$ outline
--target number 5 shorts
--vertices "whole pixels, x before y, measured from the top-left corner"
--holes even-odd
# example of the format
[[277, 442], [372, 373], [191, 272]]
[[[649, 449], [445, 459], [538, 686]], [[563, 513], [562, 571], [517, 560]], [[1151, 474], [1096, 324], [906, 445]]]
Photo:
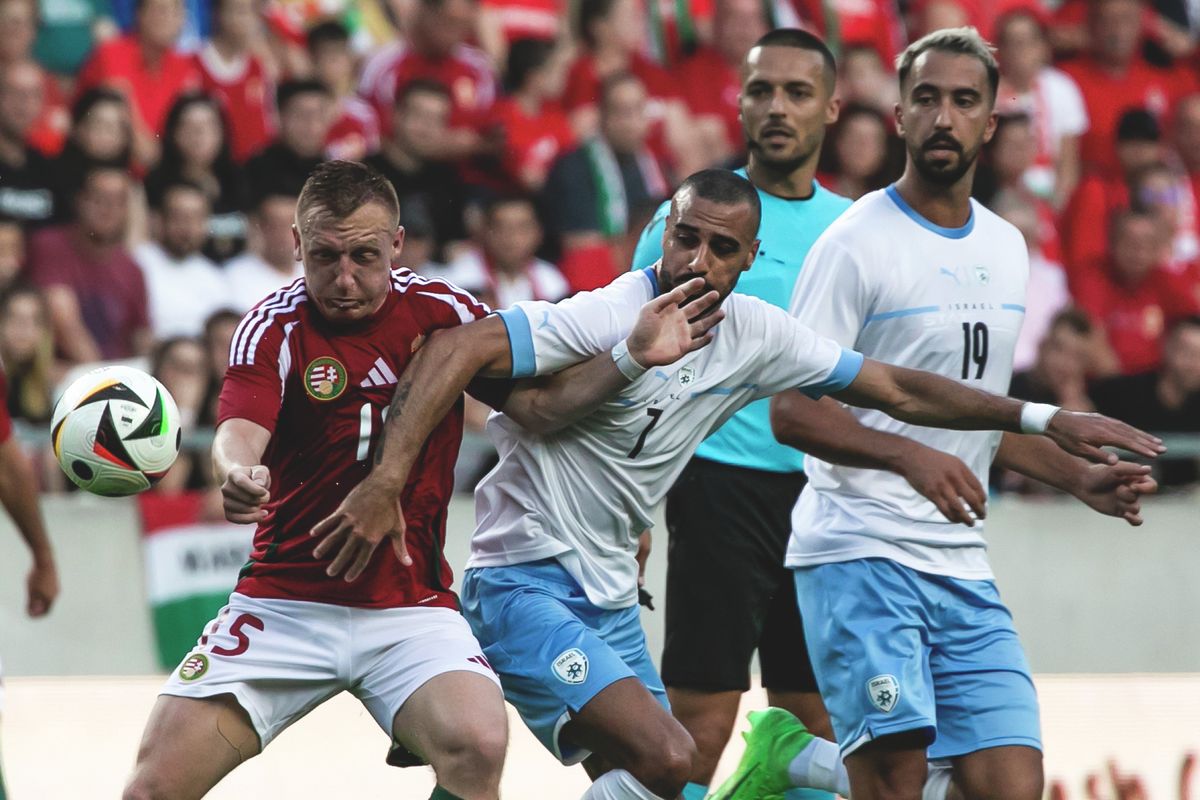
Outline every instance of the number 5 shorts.
[[412, 694], [432, 677], [452, 671], [476, 672], [499, 685], [464, 617], [447, 607], [369, 609], [281, 599], [252, 598], [234, 592], [192, 650], [170, 676], [160, 694], [192, 698], [232, 694], [247, 713], [263, 747], [288, 726], [342, 690], [349, 691], [361, 701], [382, 729], [391, 737], [395, 714]]
[[990, 747], [1018, 745], [1041, 749], [1036, 692], [1009, 613], [991, 580], [963, 580], [917, 571], [885, 558], [868, 558], [795, 569], [795, 588], [817, 681], [844, 756], [871, 740], [891, 734], [915, 732], [924, 734], [930, 759], [952, 758]]

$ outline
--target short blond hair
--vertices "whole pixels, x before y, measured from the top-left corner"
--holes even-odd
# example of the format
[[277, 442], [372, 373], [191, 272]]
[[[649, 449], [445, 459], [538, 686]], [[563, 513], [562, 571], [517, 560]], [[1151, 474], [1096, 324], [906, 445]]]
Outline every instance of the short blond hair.
[[969, 26], [933, 31], [910, 45], [897, 57], [895, 65], [897, 70], [900, 86], [903, 87], [917, 58], [926, 52], [933, 51], [971, 56], [977, 59], [985, 66], [992, 95], [993, 103], [997, 94], [999, 79], [999, 67], [994, 55], [995, 48], [979, 34], [976, 28]]

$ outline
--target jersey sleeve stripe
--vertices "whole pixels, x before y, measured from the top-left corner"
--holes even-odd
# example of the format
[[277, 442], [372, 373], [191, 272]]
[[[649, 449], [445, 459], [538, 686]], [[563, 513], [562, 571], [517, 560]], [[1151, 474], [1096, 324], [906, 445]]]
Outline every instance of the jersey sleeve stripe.
[[290, 372], [292, 362], [291, 353], [289, 345], [290, 336], [292, 331], [298, 323], [297, 321], [288, 322], [284, 327], [284, 333], [283, 340], [281, 344], [278, 362], [279, 366], [280, 385], [281, 399], [285, 390], [287, 377]]
[[271, 326], [275, 318], [280, 314], [294, 310], [305, 297], [305, 287], [302, 282], [282, 295], [272, 299], [270, 303], [264, 302], [249, 316], [243, 322], [235, 336], [231, 354], [230, 365], [250, 365], [254, 363], [255, 351], [264, 334]]
[[536, 374], [536, 360], [529, 320], [524, 311], [519, 307], [513, 307], [496, 312], [505, 325], [508, 336], [511, 354], [513, 378], [529, 377]]
[[419, 294], [433, 298], [449, 305], [455, 310], [459, 317], [460, 321], [464, 324], [475, 321], [476, 317], [470, 308], [460, 299], [452, 295], [422, 290], [417, 290]]
[[843, 390], [853, 382], [861, 370], [864, 362], [864, 356], [856, 351], [843, 348], [838, 360], [834, 367], [825, 380], [818, 384], [801, 387], [802, 392], [814, 400], [818, 400], [825, 395]]

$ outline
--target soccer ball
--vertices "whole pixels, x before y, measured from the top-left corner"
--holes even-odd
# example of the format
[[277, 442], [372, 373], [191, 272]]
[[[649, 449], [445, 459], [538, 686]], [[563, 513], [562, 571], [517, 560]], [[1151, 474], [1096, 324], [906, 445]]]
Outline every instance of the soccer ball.
[[181, 443], [180, 414], [171, 395], [160, 382], [145, 372], [126, 366], [105, 366], [90, 371], [71, 383], [56, 405], [51, 422], [51, 433], [54, 453], [62, 469], [75, 484], [92, 493], [110, 497], [131, 495], [149, 489], [163, 476], [176, 459]]

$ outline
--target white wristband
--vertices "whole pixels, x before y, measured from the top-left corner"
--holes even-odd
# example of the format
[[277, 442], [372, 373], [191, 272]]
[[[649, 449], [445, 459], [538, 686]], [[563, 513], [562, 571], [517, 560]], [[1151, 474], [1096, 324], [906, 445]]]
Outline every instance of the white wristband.
[[1057, 406], [1049, 404], [1025, 402], [1021, 408], [1020, 421], [1020, 427], [1023, 434], [1044, 434], [1052, 417], [1061, 409]]
[[638, 363], [630, 353], [627, 340], [622, 340], [612, 349], [612, 355], [615, 365], [622, 374], [632, 382], [647, 372], [647, 368]]

